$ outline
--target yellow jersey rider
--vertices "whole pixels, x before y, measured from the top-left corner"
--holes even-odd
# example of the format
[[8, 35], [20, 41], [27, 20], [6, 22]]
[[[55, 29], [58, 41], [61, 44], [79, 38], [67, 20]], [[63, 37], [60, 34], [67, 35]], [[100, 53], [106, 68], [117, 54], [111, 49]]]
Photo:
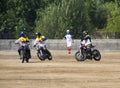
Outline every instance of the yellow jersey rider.
[[45, 36], [41, 35], [41, 33], [39, 32], [35, 34], [37, 35], [37, 36], [34, 42], [33, 47], [37, 47], [36, 48], [39, 54], [40, 51], [41, 55], [43, 55], [41, 49], [42, 47], [46, 48], [46, 42], [45, 41], [47, 40]]
[[47, 38], [44, 36], [40, 34], [42, 33], [39, 32], [35, 34], [37, 35], [37, 36], [34, 42], [33, 47], [35, 47], [37, 50], [37, 55], [40, 60], [45, 60], [47, 58], [50, 60], [52, 60], [52, 56], [50, 52], [49, 51], [46, 46], [46, 42]]
[[31, 56], [30, 49], [28, 45], [30, 44], [29, 40], [25, 32], [22, 31], [20, 34], [21, 37], [17, 40], [16, 39], [15, 43], [18, 43], [20, 46], [18, 50], [19, 55], [20, 55], [20, 51], [22, 48], [22, 46], [28, 46], [26, 47], [28, 54], [29, 52], [29, 58], [31, 58]]
[[[45, 36], [41, 35], [41, 33], [39, 32], [35, 34], [37, 35], [37, 37], [34, 42], [33, 46], [36, 47], [36, 45], [38, 45], [42, 47], [42, 46], [46, 46], [45, 40], [46, 41], [47, 40]], [[37, 48], [38, 50], [38, 47]]]

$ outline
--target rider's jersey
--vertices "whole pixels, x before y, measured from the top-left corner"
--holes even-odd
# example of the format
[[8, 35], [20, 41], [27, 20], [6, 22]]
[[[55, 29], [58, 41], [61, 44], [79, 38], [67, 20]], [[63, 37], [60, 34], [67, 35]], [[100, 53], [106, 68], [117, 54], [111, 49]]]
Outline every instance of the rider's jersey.
[[29, 41], [28, 37], [21, 37], [17, 40], [23, 41], [21, 42], [25, 43]]
[[45, 38], [45, 36], [39, 36], [41, 37], [37, 37], [36, 40], [39, 41], [43, 41]]
[[19, 43], [21, 46], [25, 46], [29, 41], [28, 37], [20, 37], [19, 39], [15, 41], [15, 43]]
[[91, 37], [88, 35], [87, 34], [84, 38], [84, 40], [87, 40], [85, 41], [90, 40], [91, 43]]
[[86, 46], [90, 44], [92, 44], [91, 39], [92, 38], [88, 35], [86, 35], [82, 40], [82, 44], [84, 44]]
[[34, 42], [34, 45], [41, 44], [41, 45], [45, 45], [45, 40], [46, 40], [45, 36], [39, 36], [41, 37], [37, 37]]

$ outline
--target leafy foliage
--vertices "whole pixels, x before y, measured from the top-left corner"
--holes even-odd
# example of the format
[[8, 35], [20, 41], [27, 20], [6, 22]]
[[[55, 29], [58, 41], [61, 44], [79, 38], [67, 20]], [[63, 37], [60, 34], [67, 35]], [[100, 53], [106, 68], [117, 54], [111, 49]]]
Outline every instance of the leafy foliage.
[[107, 24], [106, 31], [111, 32], [120, 32], [120, 25], [119, 27], [120, 23], [120, 7], [118, 7], [118, 3], [114, 3], [112, 2], [110, 3], [106, 3], [106, 8], [109, 10], [107, 10], [109, 14], [108, 15], [108, 20], [107, 18], [108, 23]]
[[67, 29], [70, 29], [73, 34], [75, 34], [75, 37], [79, 37], [79, 32], [80, 32], [85, 29], [89, 29], [89, 17], [87, 13], [86, 14], [87, 10], [87, 7], [86, 9], [84, 0], [64, 0], [58, 5], [54, 4], [54, 3], [49, 6], [50, 7], [46, 8], [45, 12], [42, 12], [44, 13], [40, 15], [42, 15], [42, 19], [39, 19], [37, 22], [36, 30], [41, 32], [46, 35], [48, 36], [46, 37], [53, 38], [62, 38], [64, 34]]
[[120, 32], [120, 25], [119, 27], [120, 21], [120, 0], [0, 0], [0, 36], [1, 34], [10, 33], [13, 38], [17, 38], [18, 37], [20, 32], [23, 31], [25, 31], [31, 34], [38, 31], [40, 32], [49, 38], [62, 38], [64, 35], [67, 29], [69, 29], [74, 36], [74, 38], [79, 38], [80, 35], [83, 30], [87, 30], [92, 33], [95, 33], [97, 28], [97, 31], [105, 30], [103, 31], [107, 32]]

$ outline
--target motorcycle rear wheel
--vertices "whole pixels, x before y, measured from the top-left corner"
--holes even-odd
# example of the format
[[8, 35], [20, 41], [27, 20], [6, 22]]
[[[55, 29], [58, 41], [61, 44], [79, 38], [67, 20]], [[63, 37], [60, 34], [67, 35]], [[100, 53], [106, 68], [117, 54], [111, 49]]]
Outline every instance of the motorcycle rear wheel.
[[52, 60], [52, 55], [50, 55], [52, 54], [48, 55], [48, 60]]
[[92, 51], [92, 54], [95, 61], [100, 61], [101, 60], [101, 56], [100, 52], [96, 49]]
[[49, 50], [46, 50], [48, 60], [52, 60], [52, 56]]

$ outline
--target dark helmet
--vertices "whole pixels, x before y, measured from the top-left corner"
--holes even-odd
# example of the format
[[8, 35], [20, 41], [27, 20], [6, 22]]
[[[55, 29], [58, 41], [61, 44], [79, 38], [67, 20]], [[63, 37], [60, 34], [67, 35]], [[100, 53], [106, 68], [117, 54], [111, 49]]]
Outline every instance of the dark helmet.
[[39, 32], [37, 32], [36, 35], [41, 36], [41, 33]]
[[83, 31], [82, 33], [83, 35], [87, 35], [88, 33], [88, 31]]
[[20, 36], [25, 36], [26, 34], [23, 30], [20, 34]]

